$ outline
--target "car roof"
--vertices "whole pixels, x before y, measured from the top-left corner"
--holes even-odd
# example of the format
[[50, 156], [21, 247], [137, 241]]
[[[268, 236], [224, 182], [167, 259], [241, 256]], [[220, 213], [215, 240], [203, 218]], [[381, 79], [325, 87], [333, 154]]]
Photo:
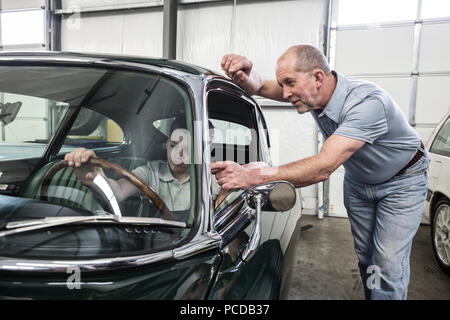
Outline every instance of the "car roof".
[[217, 73], [202, 67], [184, 62], [169, 59], [138, 56], [91, 53], [68, 52], [46, 51], [11, 52], [1, 52], [0, 57], [44, 57], [67, 58], [73, 57], [98, 59], [102, 60], [126, 62], [136, 63], [172, 69], [199, 76], [204, 75], [214, 75], [219, 76]]

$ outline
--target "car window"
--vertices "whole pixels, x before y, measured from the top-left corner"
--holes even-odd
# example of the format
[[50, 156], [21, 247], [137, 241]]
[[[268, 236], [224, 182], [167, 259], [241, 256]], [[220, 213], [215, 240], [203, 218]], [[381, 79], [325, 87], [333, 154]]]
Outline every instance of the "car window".
[[[144, 251], [159, 251], [181, 244], [196, 223], [196, 167], [193, 160], [193, 125], [191, 99], [187, 90], [177, 82], [157, 74], [118, 69], [66, 66], [60, 65], [54, 66], [0, 66], [1, 112], [1, 146], [9, 147], [0, 151], [1, 158], [12, 159], [49, 154], [48, 159], [28, 164], [30, 173], [25, 174], [23, 184], [17, 193], [20, 197], [35, 200], [33, 215], [27, 215], [25, 219], [40, 218], [55, 215], [83, 216], [119, 214], [124, 217], [154, 218], [181, 222], [182, 228], [152, 225], [136, 227], [132, 225], [116, 227], [106, 224], [93, 227], [66, 226], [54, 233], [42, 238], [43, 231], [29, 232], [16, 236], [23, 238], [24, 247], [16, 249], [11, 243], [2, 249], [13, 255], [16, 250], [26, 251], [30, 256], [99, 256], [115, 254], [140, 254]], [[63, 163], [64, 155], [79, 147], [94, 150], [98, 159], [109, 161], [136, 175], [146, 187], [141, 187], [115, 167], [104, 166], [102, 175], [89, 166], [76, 170]], [[111, 188], [118, 203], [116, 208], [109, 193], [101, 194], [99, 187], [83, 180], [90, 171], [101, 177]], [[82, 241], [70, 241], [58, 249], [59, 243], [72, 228], [76, 229]], [[169, 138], [179, 129], [188, 134], [184, 140], [190, 148], [180, 148], [179, 136], [173, 141]], [[10, 172], [14, 173], [14, 164], [9, 161], [8, 166], [0, 167], [4, 179]], [[48, 245], [40, 246], [30, 238], [42, 239]], [[114, 184], [124, 182], [128, 187], [115, 189]], [[102, 246], [102, 242], [109, 242], [109, 246]], [[13, 217], [19, 221], [25, 217]]]
[[446, 156], [450, 156], [450, 118], [447, 118], [447, 119], [440, 129], [434, 140], [432, 145], [430, 149], [430, 152]]
[[251, 129], [246, 126], [235, 123], [228, 121], [216, 119], [210, 119], [214, 127], [214, 134], [212, 142], [215, 143], [244, 145], [249, 146], [252, 140], [252, 134]]
[[64, 142], [62, 152], [67, 152], [77, 148], [82, 147], [95, 150], [100, 148], [117, 147], [124, 141], [124, 133], [120, 126], [113, 120], [95, 111], [82, 107]]
[[243, 164], [261, 160], [259, 149], [258, 129], [254, 106], [243, 99], [239, 97], [224, 91], [211, 90], [207, 96], [209, 118], [214, 126], [214, 136], [212, 142], [212, 162], [228, 160]]
[[61, 121], [69, 105], [65, 103], [49, 99], [23, 94], [16, 94], [5, 92], [0, 92], [0, 161], [38, 158], [42, 156], [50, 139]]

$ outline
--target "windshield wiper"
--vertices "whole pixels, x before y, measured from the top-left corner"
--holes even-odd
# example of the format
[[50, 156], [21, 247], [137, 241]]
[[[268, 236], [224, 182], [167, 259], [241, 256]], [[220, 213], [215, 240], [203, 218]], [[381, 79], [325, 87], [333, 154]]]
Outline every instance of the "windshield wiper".
[[30, 231], [51, 227], [71, 224], [84, 223], [106, 223], [121, 224], [144, 225], [151, 225], [182, 228], [188, 228], [189, 226], [184, 222], [172, 221], [159, 218], [137, 217], [120, 217], [113, 215], [98, 215], [100, 216], [64, 217], [51, 217], [36, 219], [25, 220], [7, 223], [4, 231], [0, 231], [0, 237]]

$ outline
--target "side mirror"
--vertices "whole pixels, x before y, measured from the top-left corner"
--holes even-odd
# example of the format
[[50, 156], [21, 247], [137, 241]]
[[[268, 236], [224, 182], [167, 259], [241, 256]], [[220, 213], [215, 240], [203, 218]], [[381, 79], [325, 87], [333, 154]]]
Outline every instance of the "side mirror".
[[16, 103], [11, 103], [1, 104], [0, 102], [0, 110], [1, 108], [0, 117], [0, 121], [4, 124], [2, 125], [6, 125], [14, 121], [22, 105], [22, 102], [14, 102]]
[[260, 245], [261, 233], [261, 210], [270, 211], [286, 211], [291, 209], [295, 205], [296, 199], [295, 187], [290, 183], [286, 181], [277, 181], [253, 187], [247, 190], [247, 195], [246, 199], [248, 206], [256, 210], [256, 220], [248, 243], [242, 255], [242, 259], [245, 263], [250, 260]]
[[280, 211], [282, 212], [290, 210], [296, 203], [296, 195], [294, 186], [290, 183], [286, 181], [278, 181], [253, 187], [248, 190], [247, 197], [247, 203], [251, 208], [256, 209], [257, 204], [255, 196], [259, 194], [261, 195], [261, 209], [264, 211]]
[[222, 248], [232, 241], [237, 234], [249, 225], [254, 216], [253, 211], [256, 210], [256, 220], [248, 243], [242, 254], [242, 258], [243, 262], [250, 260], [253, 255], [259, 247], [261, 236], [261, 211], [288, 211], [295, 205], [296, 199], [296, 194], [294, 186], [290, 183], [285, 181], [278, 181], [256, 186], [247, 190], [237, 190], [228, 195], [225, 199], [218, 207], [214, 216], [214, 228], [218, 231], [222, 238]]

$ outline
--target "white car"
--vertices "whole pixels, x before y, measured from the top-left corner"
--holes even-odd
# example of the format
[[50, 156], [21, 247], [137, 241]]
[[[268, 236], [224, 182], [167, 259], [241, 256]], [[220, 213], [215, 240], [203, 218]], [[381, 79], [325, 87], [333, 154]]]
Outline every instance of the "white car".
[[429, 221], [431, 225], [431, 236], [433, 251], [438, 263], [445, 273], [450, 275], [450, 110], [433, 132], [427, 143], [426, 147], [429, 152], [431, 160], [430, 165], [430, 178], [426, 204], [425, 203], [424, 219]]

